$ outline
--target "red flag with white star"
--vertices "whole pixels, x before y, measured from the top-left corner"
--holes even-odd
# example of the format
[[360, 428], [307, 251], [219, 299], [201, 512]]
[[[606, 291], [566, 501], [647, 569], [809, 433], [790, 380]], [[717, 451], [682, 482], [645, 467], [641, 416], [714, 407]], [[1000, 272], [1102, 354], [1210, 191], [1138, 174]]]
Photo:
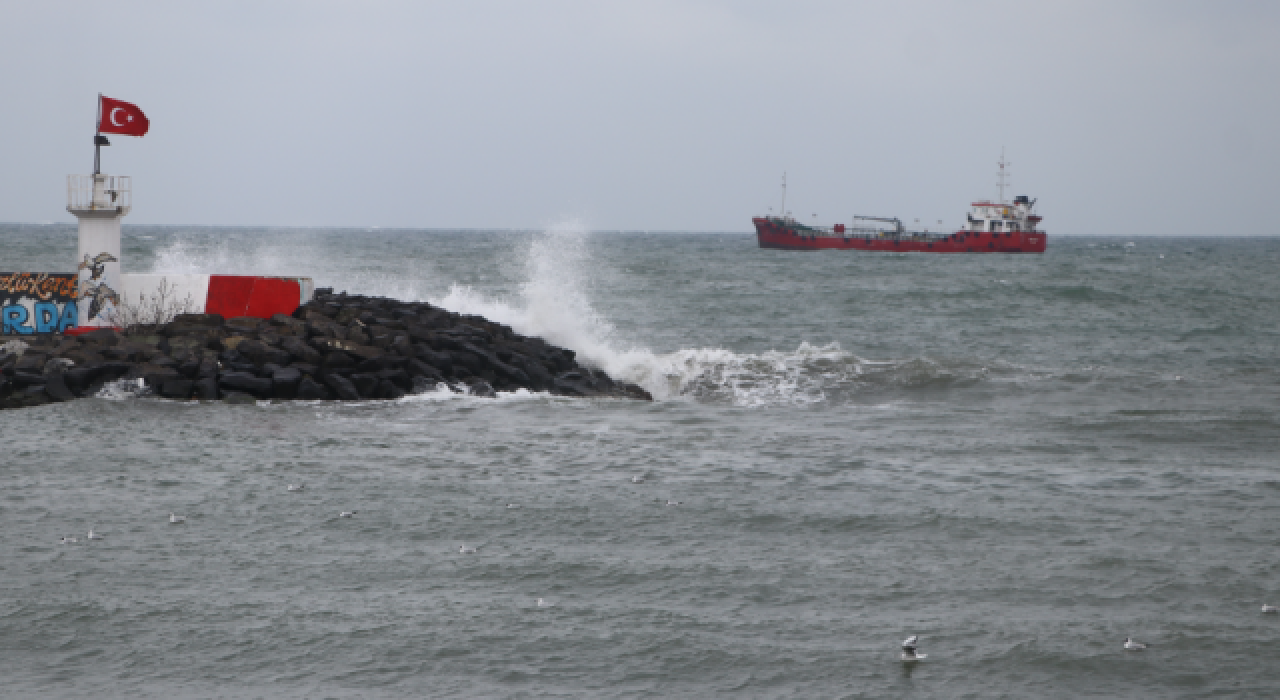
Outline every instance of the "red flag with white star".
[[108, 133], [141, 136], [145, 135], [149, 128], [149, 120], [137, 106], [130, 103], [101, 96], [99, 133]]

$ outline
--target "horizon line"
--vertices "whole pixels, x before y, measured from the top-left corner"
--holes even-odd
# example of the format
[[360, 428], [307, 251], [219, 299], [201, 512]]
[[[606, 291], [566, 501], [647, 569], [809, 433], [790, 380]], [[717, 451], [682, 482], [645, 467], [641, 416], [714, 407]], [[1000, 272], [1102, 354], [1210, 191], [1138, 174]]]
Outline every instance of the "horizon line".
[[[519, 228], [376, 226], [362, 225], [310, 225], [300, 224], [278, 225], [214, 224], [126, 224], [122, 222], [122, 228], [185, 228], [218, 229], [342, 231], [377, 232], [439, 232], [462, 233], [543, 233], [551, 227]], [[1168, 234], [1129, 233], [1125, 234], [1057, 232], [1043, 232], [1051, 236], [1086, 238], [1090, 237], [1175, 238], [1202, 239], [1243, 239], [1280, 238], [1280, 232], [1274, 233], [1215, 235]], [[615, 234], [702, 235], [754, 235], [755, 231], [656, 229], [623, 229], [603, 228], [599, 229], [586, 229], [587, 233]], [[78, 228], [78, 222], [0, 222], [0, 226], [63, 227]]]

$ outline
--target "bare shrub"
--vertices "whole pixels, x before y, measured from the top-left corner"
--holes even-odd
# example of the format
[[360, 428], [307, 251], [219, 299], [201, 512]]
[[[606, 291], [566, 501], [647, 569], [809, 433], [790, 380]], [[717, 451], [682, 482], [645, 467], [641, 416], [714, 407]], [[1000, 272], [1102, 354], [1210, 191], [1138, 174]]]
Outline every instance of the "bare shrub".
[[110, 323], [127, 335], [152, 333], [158, 326], [171, 322], [178, 314], [191, 313], [197, 310], [195, 302], [189, 294], [182, 298], [177, 297], [176, 288], [168, 283], [166, 278], [161, 278], [160, 283], [150, 296], [140, 291], [136, 302], [122, 297], [120, 303], [115, 305], [108, 313]]

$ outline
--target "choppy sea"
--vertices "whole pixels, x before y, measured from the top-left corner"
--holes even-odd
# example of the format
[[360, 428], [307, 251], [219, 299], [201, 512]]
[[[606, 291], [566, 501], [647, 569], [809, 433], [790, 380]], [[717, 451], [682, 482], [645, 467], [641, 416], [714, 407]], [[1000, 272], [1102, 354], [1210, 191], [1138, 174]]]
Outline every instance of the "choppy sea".
[[[320, 286], [428, 302], [494, 319], [577, 351], [580, 359], [651, 390], [655, 402], [568, 399], [520, 392], [489, 400], [441, 392], [390, 402], [232, 405], [170, 402], [122, 393], [0, 415], [0, 697], [159, 698], [706, 698], [1172, 698], [1280, 696], [1280, 616], [1260, 613], [1280, 599], [1280, 239], [1052, 238], [1044, 256], [823, 253], [760, 250], [751, 235], [598, 233], [570, 223], [539, 232], [483, 232], [125, 227], [125, 271], [310, 274]], [[0, 226], [4, 271], [72, 271], [77, 243], [71, 226]], [[897, 646], [914, 633], [927, 660], [904, 665]], [[1145, 652], [1124, 652], [1126, 636], [1149, 644]]]

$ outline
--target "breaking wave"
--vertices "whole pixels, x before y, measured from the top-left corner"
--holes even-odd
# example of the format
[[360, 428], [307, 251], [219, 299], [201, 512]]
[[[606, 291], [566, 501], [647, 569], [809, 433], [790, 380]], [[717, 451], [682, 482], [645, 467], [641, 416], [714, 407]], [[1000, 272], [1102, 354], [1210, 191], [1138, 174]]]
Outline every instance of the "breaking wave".
[[614, 326], [591, 304], [591, 271], [599, 269], [589, 255], [589, 231], [577, 221], [551, 227], [530, 242], [524, 259], [523, 282], [512, 298], [493, 298], [467, 285], [453, 284], [445, 294], [428, 301], [454, 312], [478, 315], [508, 325], [521, 334], [543, 337], [546, 341], [575, 350], [581, 363], [601, 369], [617, 379], [639, 384], [660, 400], [681, 397], [746, 406], [797, 405], [821, 402], [868, 385], [887, 384], [911, 387], [952, 380], [951, 373], [926, 360], [899, 364], [867, 362], [835, 344], [813, 345], [803, 341], [795, 350], [745, 354], [721, 348], [687, 348], [664, 354], [625, 343], [617, 337]]

